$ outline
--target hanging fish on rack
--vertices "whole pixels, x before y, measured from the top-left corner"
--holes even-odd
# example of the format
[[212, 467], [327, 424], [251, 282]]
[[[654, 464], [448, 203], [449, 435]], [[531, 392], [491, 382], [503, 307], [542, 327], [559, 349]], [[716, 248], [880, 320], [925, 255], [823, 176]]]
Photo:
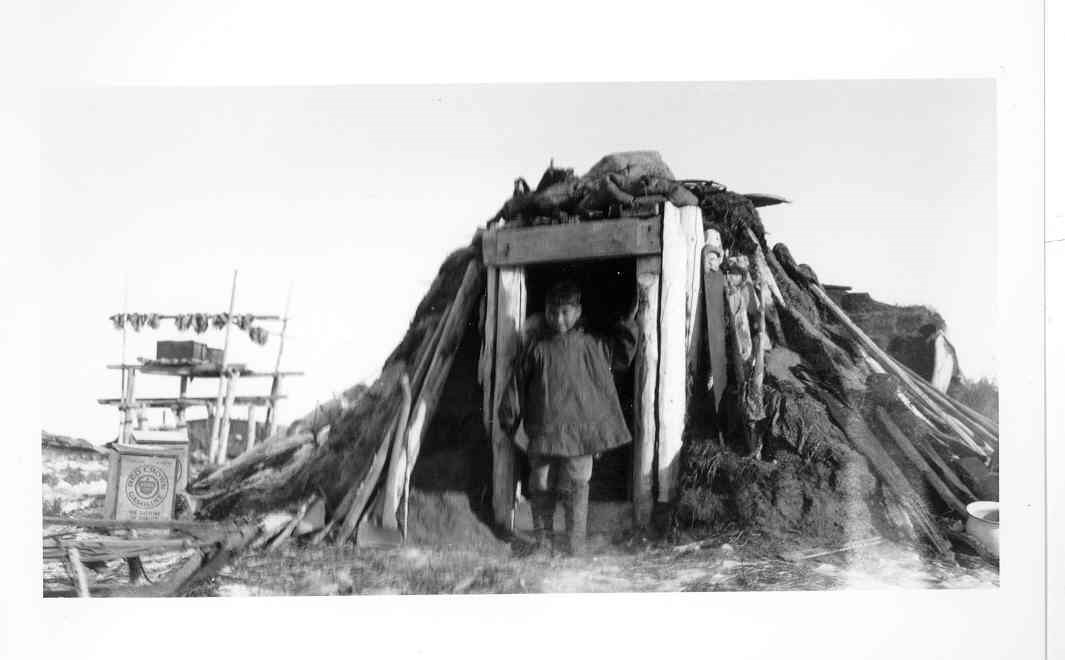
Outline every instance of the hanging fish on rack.
[[193, 314], [181, 314], [175, 316], [174, 320], [176, 329], [181, 332], [185, 332], [191, 328], [193, 324], [194, 316]]
[[194, 321], [194, 329], [197, 334], [202, 334], [208, 330], [210, 326], [210, 315], [205, 313], [198, 313], [194, 315], [193, 323]]
[[249, 328], [248, 332], [250, 340], [261, 346], [266, 344], [270, 335], [267, 330], [261, 327], [254, 326]]
[[255, 316], [251, 314], [236, 315], [233, 320], [234, 322], [241, 331], [250, 331], [251, 328], [255, 320]]
[[147, 315], [143, 314], [128, 314], [126, 318], [127, 321], [135, 332], [138, 332], [145, 323], [147, 319]]
[[123, 330], [125, 323], [125, 315], [121, 314], [115, 314], [109, 317], [109, 319], [113, 325], [115, 330]]
[[215, 329], [221, 330], [225, 328], [229, 321], [229, 314], [216, 314], [212, 316], [211, 322]]
[[151, 313], [147, 315], [147, 320], [146, 322], [148, 327], [154, 330], [158, 329], [160, 324], [160, 315], [156, 313]]

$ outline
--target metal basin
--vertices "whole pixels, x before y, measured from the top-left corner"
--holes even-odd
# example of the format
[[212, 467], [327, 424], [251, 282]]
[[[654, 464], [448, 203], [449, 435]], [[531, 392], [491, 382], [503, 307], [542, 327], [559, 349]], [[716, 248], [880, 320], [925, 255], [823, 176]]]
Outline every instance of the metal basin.
[[995, 557], [999, 557], [999, 503], [991, 501], [977, 501], [967, 505], [966, 509], [968, 514], [966, 525], [966, 532], [977, 540]]

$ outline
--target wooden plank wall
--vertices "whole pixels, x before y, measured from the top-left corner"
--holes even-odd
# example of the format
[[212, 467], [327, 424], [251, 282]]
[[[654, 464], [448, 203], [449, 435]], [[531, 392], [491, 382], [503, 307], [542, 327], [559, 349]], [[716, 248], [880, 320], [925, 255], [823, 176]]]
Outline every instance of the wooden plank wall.
[[679, 208], [666, 202], [663, 209], [662, 232], [662, 251], [658, 386], [657, 472], [658, 482], [657, 500], [664, 503], [673, 500], [676, 494], [680, 455], [684, 431], [687, 402], [692, 387], [697, 341], [701, 336], [698, 314], [701, 296], [701, 252], [704, 241], [700, 208], [693, 206]]
[[503, 430], [496, 415], [503, 393], [512, 374], [512, 365], [520, 346], [522, 329], [526, 314], [526, 293], [525, 270], [520, 267], [499, 267], [497, 280], [495, 356], [492, 403], [493, 497], [493, 509], [495, 521], [503, 530], [512, 530], [515, 492], [515, 450], [512, 440]]
[[637, 322], [640, 334], [634, 366], [635, 376], [633, 473], [633, 507], [634, 525], [641, 527], [649, 524], [653, 505], [653, 471], [656, 442], [656, 395], [658, 379], [659, 353], [659, 293], [661, 274], [661, 259], [658, 255], [638, 258], [636, 264], [636, 276], [639, 300]]
[[520, 228], [507, 228], [486, 232], [482, 243], [486, 265], [503, 267], [535, 263], [545, 263], [616, 257], [627, 257], [658, 254], [661, 248], [659, 218], [622, 218], [613, 220]]

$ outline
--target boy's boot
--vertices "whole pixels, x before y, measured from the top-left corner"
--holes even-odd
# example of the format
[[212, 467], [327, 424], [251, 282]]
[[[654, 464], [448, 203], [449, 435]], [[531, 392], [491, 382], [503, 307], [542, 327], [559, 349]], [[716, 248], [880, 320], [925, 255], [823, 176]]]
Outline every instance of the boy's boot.
[[532, 512], [535, 545], [537, 551], [549, 552], [551, 548], [551, 542], [556, 504], [554, 494], [540, 494], [530, 496], [530, 504]]
[[755, 422], [749, 422], [746, 426], [746, 436], [749, 452], [749, 456], [756, 459], [760, 459], [763, 444], [761, 435]]
[[572, 490], [566, 494], [565, 504], [566, 526], [570, 555], [575, 556], [582, 556], [586, 550], [586, 535], [589, 492], [589, 483], [573, 484]]

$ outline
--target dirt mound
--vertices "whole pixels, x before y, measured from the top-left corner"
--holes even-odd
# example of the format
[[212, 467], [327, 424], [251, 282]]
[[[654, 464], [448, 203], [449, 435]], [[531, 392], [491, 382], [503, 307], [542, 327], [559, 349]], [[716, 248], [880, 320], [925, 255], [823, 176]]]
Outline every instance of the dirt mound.
[[878, 495], [877, 482], [860, 456], [846, 448], [824, 446], [804, 457], [782, 452], [772, 461], [762, 461], [740, 456], [711, 442], [702, 442], [691, 447], [686, 464], [686, 480], [676, 513], [678, 522], [686, 526], [720, 527], [731, 522], [775, 536], [800, 535], [828, 543], [836, 543], [875, 533], [874, 515], [868, 503]]
[[487, 525], [478, 518], [470, 504], [469, 496], [464, 492], [447, 491], [427, 492], [412, 490], [408, 521], [408, 542], [417, 546], [469, 550], [484, 554], [501, 555], [509, 553], [509, 546], [494, 535]]

